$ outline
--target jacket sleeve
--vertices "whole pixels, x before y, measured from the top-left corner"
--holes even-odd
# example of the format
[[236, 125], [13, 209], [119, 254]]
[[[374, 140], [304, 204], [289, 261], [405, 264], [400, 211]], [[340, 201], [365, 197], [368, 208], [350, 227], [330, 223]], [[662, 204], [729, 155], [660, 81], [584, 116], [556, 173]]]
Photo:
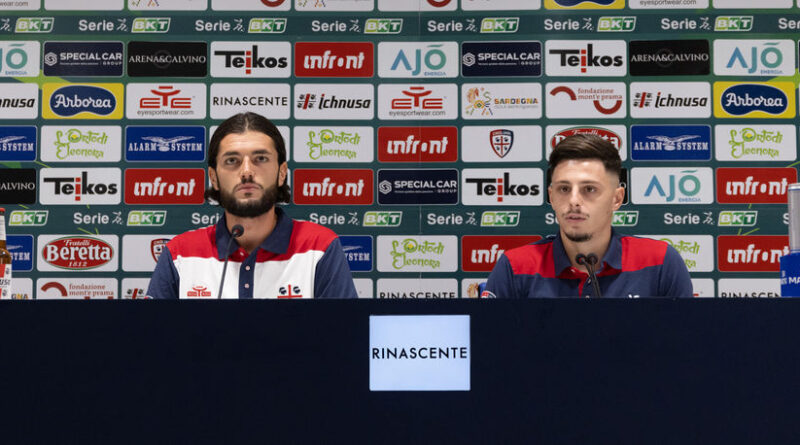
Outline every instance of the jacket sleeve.
[[341, 243], [339, 239], [335, 238], [327, 248], [322, 257], [316, 266], [314, 289], [314, 298], [358, 298], [353, 281], [351, 272], [347, 263]]
[[481, 295], [481, 298], [519, 298], [514, 286], [514, 274], [509, 261], [504, 253], [498, 260], [489, 276], [484, 290]]
[[179, 277], [178, 272], [173, 262], [171, 253], [166, 245], [161, 254], [151, 277], [146, 294], [149, 298], [158, 299], [179, 299]]
[[668, 246], [665, 255], [659, 286], [659, 296], [689, 298], [693, 297], [693, 287], [689, 273], [684, 260], [680, 255], [672, 246]]

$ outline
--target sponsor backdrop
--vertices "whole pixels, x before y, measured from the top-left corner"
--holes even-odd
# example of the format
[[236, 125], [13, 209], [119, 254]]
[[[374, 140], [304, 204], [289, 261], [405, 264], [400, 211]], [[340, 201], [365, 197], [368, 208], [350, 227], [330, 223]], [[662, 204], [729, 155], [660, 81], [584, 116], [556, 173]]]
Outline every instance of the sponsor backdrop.
[[778, 258], [787, 252], [786, 188], [797, 179], [797, 76], [799, 8], [795, 0], [139, 0], [19, 0], [0, 3], [0, 205], [6, 207], [10, 249], [15, 267], [14, 298], [141, 298], [162, 247], [174, 234], [218, 222], [220, 210], [204, 202], [206, 145], [216, 125], [233, 113], [251, 109], [274, 119], [287, 140], [293, 198], [285, 207], [293, 217], [323, 224], [340, 234], [360, 295], [365, 298], [472, 298], [503, 251], [557, 232], [556, 218], [548, 204], [544, 170], [553, 145], [570, 134], [593, 132], [617, 146], [625, 166], [626, 202], [613, 219], [618, 231], [666, 240], [684, 256], [699, 297], [778, 296]]

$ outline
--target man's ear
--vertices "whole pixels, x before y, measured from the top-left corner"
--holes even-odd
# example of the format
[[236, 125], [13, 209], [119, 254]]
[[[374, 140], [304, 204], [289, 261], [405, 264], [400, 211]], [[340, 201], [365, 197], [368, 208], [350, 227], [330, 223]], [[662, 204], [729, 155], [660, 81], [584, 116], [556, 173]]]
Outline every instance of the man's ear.
[[218, 180], [217, 177], [215, 169], [209, 166], [208, 171], [209, 179], [214, 190], [219, 190]]
[[615, 189], [614, 194], [613, 206], [613, 210], [618, 210], [619, 208], [622, 204], [624, 200], [625, 192], [625, 188], [621, 186], [620, 186]]
[[280, 165], [279, 170], [279, 179], [278, 184], [279, 186], [283, 186], [286, 182], [286, 178], [288, 173], [288, 165], [286, 161]]

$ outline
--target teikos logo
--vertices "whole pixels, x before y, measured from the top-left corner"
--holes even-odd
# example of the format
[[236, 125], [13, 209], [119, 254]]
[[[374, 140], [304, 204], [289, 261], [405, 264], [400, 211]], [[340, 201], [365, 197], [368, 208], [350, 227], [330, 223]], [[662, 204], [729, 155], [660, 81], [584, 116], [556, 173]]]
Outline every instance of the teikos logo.
[[40, 203], [50, 205], [68, 205], [119, 204], [121, 200], [120, 196], [121, 182], [121, 170], [117, 168], [85, 168], [81, 169], [59, 168], [41, 168], [39, 182], [40, 198]]
[[546, 83], [547, 108], [546, 113], [547, 118], [566, 118], [570, 119], [583, 118], [624, 118], [628, 114], [625, 105], [627, 97], [627, 88], [625, 83]]
[[130, 77], [205, 77], [208, 71], [207, 42], [155, 42], [133, 41], [128, 43], [127, 64], [127, 72]]
[[564, 40], [548, 40], [545, 44], [545, 58], [546, 72], [548, 76], [625, 76], [627, 72], [627, 49], [625, 40], [606, 40], [586, 41]]
[[450, 205], [458, 203], [458, 169], [410, 169], [408, 170], [378, 170], [378, 203], [382, 205]]
[[212, 59], [211, 64], [211, 77], [254, 78], [286, 78], [291, 76], [291, 46], [289, 42], [228, 42], [216, 41], [211, 44]]
[[449, 78], [458, 76], [458, 46], [456, 42], [380, 42], [378, 46], [379, 76], [383, 78]]
[[34, 161], [36, 158], [37, 134], [37, 128], [34, 126], [0, 126], [0, 161]]
[[635, 168], [631, 170], [632, 187], [630, 187], [633, 204], [709, 204], [713, 202], [713, 174], [712, 169], [707, 167], [689, 168]]
[[539, 162], [542, 158], [542, 150], [541, 145], [542, 131], [540, 126], [462, 126], [462, 159], [466, 162]]
[[794, 82], [778, 82], [751, 82], [747, 83], [733, 82], [714, 82], [714, 89], [715, 101], [714, 108], [714, 117], [749, 118], [794, 118], [796, 114], [795, 89]]
[[630, 86], [631, 102], [631, 117], [638, 118], [707, 118], [711, 116], [710, 95], [711, 97], [710, 85], [706, 82], [632, 82]]
[[299, 162], [334, 162], [338, 163], [357, 162], [372, 162], [374, 141], [372, 127], [338, 127], [334, 126], [316, 127], [295, 126], [293, 136], [294, 143], [293, 160]]
[[36, 169], [30, 168], [9, 168], [2, 170], [2, 174], [0, 178], [0, 204], [36, 204]]
[[115, 83], [109, 84], [65, 84], [45, 83], [43, 87], [43, 106], [42, 117], [46, 119], [119, 119], [123, 117], [124, 92], [123, 85]]
[[201, 204], [205, 202], [204, 197], [205, 169], [126, 169], [125, 174], [125, 204]]
[[86, 271], [101, 272], [107, 271], [112, 272], [117, 270], [118, 256], [118, 237], [114, 235], [95, 235], [91, 236], [79, 235], [39, 235], [37, 242], [40, 250], [37, 260], [37, 271], [69, 271], [82, 272]]
[[374, 176], [373, 169], [352, 169], [330, 170], [308, 169], [295, 169], [293, 173], [292, 186], [294, 203], [300, 205], [371, 205], [374, 201], [374, 194], [373, 190]]
[[74, 126], [42, 126], [41, 160], [48, 162], [86, 162], [90, 163], [105, 162], [118, 162], [121, 158], [121, 149], [122, 141], [121, 130], [119, 126], [89, 126], [78, 125]]
[[124, 64], [124, 48], [122, 42], [87, 42], [74, 41], [70, 42], [44, 42], [44, 58], [43, 71], [46, 76], [122, 76]]
[[722, 161], [794, 161], [797, 157], [797, 137], [794, 125], [766, 125], [751, 124], [747, 125], [715, 125], [716, 159]]
[[542, 189], [543, 185], [543, 173], [541, 169], [531, 168], [510, 168], [506, 169], [462, 169], [462, 205], [518, 205], [537, 206], [543, 203]]
[[788, 236], [781, 235], [743, 236], [721, 235], [717, 237], [717, 255], [720, 272], [778, 272], [780, 257], [789, 254], [789, 247]]
[[541, 77], [542, 55], [541, 43], [537, 41], [517, 41], [515, 42], [462, 42], [461, 68], [463, 77], [480, 77], [484, 76], [509, 77]]
[[125, 157], [127, 161], [175, 161], [180, 162], [203, 161], [205, 157], [205, 126], [127, 126], [125, 130]]
[[622, 161], [627, 160], [627, 128], [623, 125], [587, 126], [577, 126], [573, 125], [555, 126], [551, 125], [546, 127], [545, 132], [545, 159], [549, 159], [549, 157], [556, 145], [568, 137], [577, 134], [584, 134], [597, 136], [613, 144], [618, 151]]
[[455, 162], [458, 158], [458, 132], [456, 127], [378, 127], [378, 162]]
[[18, 42], [10, 41], [0, 41], [0, 77], [33, 77], [38, 76], [40, 61], [40, 43], [37, 41], [22, 41]]
[[625, 5], [625, 0], [544, 0], [544, 5], [546, 9], [622, 9]]
[[374, 50], [372, 42], [296, 42], [295, 47], [295, 77], [372, 77], [374, 72]]
[[[383, 11], [408, 11], [412, 12], [431, 11], [456, 11], [458, 0], [377, 0], [378, 6], [378, 10]], [[372, 2], [363, 2], [367, 4]]]
[[462, 238], [462, 254], [461, 258], [462, 270], [465, 272], [490, 272], [502, 254], [507, 250], [511, 249], [541, 240], [541, 236], [535, 235], [464, 235]]
[[717, 178], [717, 201], [721, 204], [784, 204], [788, 201], [786, 194], [788, 185], [797, 182], [797, 171], [794, 167], [780, 168], [729, 168], [721, 167], [716, 170]]
[[393, 84], [379, 84], [378, 89], [379, 100], [378, 115], [380, 119], [393, 120], [422, 119], [444, 119], [449, 120], [457, 118], [457, 89], [455, 84], [429, 84], [425, 85]]
[[631, 159], [638, 161], [657, 161], [672, 160], [679, 161], [686, 160], [703, 161], [711, 159], [711, 127], [707, 125], [631, 125]]
[[295, 105], [294, 112], [294, 119], [370, 120], [374, 118], [374, 85], [358, 84], [294, 84]]
[[194, 84], [148, 83], [132, 83], [127, 85], [128, 100], [126, 106], [126, 118], [131, 119], [204, 119], [206, 115], [206, 105], [207, 93], [205, 84], [198, 83]]
[[16, 83], [13, 88], [5, 88], [0, 91], [0, 119], [34, 119], [38, 117], [38, 97], [39, 99], [38, 85], [34, 83]]
[[682, 75], [707, 75], [710, 71], [710, 57], [709, 44], [707, 40], [673, 40], [651, 41], [634, 40], [630, 42], [630, 75], [635, 76], [659, 76]]
[[453, 235], [427, 236], [410, 235], [406, 236], [382, 236], [377, 236], [377, 252], [378, 258], [377, 267], [379, 272], [455, 272], [458, 267], [458, 244], [457, 237]]
[[483, 84], [462, 84], [462, 119], [537, 119], [542, 117], [542, 91], [540, 83], [487, 83]]
[[714, 43], [715, 62], [714, 67], [714, 74], [722, 76], [791, 76], [794, 72], [795, 61], [794, 42], [790, 40], [746, 40], [716, 39]]

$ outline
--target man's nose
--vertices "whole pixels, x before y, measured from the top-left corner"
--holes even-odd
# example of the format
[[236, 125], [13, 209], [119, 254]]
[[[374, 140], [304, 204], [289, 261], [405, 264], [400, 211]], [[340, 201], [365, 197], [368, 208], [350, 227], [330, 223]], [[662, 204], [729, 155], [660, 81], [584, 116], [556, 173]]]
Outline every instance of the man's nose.
[[252, 177], [253, 173], [253, 165], [249, 156], [245, 156], [242, 161], [240, 169], [240, 173], [242, 177]]

